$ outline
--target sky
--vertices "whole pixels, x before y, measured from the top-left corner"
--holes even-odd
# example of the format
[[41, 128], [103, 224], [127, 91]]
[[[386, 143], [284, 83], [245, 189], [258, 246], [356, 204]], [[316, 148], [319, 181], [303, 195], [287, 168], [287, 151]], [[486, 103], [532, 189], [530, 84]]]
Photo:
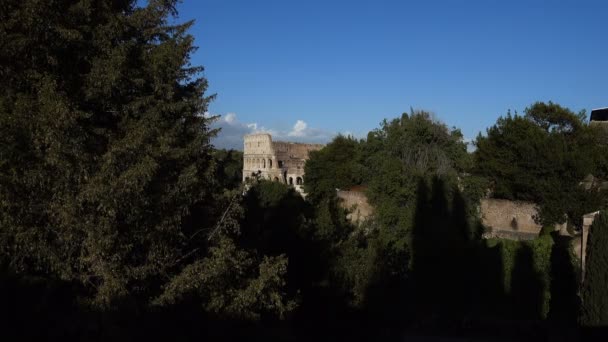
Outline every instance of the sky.
[[242, 135], [254, 132], [270, 132], [276, 140], [326, 143], [339, 133], [364, 138], [369, 131], [379, 127], [383, 119], [392, 119], [413, 108], [432, 112], [436, 119], [461, 129], [466, 139], [473, 140], [509, 110], [520, 112], [536, 101], [553, 101], [576, 111], [608, 106], [608, 26], [606, 20], [608, 1], [474, 0], [421, 0], [417, 1], [361, 0], [186, 0], [178, 6], [178, 21], [196, 20], [190, 31], [199, 49], [192, 54], [192, 64], [205, 66], [204, 75], [210, 83], [208, 94], [218, 94], [208, 109], [210, 114], [221, 116], [215, 124], [223, 129], [213, 143], [220, 148], [242, 148]]

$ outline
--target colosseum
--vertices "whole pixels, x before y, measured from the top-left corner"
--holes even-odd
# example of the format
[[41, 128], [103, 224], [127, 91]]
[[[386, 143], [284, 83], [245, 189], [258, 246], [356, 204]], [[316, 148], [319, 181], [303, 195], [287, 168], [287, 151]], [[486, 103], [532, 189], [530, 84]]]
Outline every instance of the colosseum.
[[298, 192], [303, 193], [304, 175], [304, 166], [306, 161], [309, 157], [309, 152], [321, 149], [325, 145], [319, 144], [309, 144], [288, 142], [272, 141], [272, 135], [263, 133], [261, 134], [252, 134], [244, 136], [243, 182], [247, 181], [254, 176], [287, 184], [294, 186]]

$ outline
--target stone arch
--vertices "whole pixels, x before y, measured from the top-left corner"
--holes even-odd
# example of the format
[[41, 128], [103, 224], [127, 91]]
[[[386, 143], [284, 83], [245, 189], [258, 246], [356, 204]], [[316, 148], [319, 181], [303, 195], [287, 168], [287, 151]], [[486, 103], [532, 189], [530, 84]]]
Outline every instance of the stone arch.
[[283, 174], [283, 183], [286, 184], [287, 184], [287, 171], [284, 171]]
[[283, 167], [283, 161], [279, 160], [278, 163], [278, 167], [281, 168]]
[[262, 159], [262, 168], [266, 168], [266, 160], [264, 159]]
[[293, 185], [293, 178], [291, 177], [289, 177], [289, 185]]
[[268, 168], [271, 169], [272, 167], [272, 160], [270, 159], [268, 159]]
[[303, 179], [301, 177], [297, 177], [296, 180], [296, 184], [298, 185], [302, 185], [303, 183]]
[[279, 182], [279, 178], [278, 177], [274, 177], [274, 181], [277, 182]]

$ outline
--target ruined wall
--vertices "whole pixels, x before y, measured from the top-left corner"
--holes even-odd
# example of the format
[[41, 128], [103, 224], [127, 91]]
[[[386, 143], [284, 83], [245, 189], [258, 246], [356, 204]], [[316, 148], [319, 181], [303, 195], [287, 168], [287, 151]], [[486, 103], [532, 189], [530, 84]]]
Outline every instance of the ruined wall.
[[[534, 203], [528, 202], [486, 198], [480, 201], [480, 215], [482, 224], [491, 229], [483, 236], [487, 238], [495, 237], [521, 240], [532, 239], [537, 237], [541, 231], [542, 226], [536, 223], [534, 218], [538, 216], [538, 208]], [[566, 230], [566, 224], [554, 226], [556, 230]]]
[[480, 205], [481, 220], [483, 225], [490, 228], [492, 236], [501, 237], [500, 234], [515, 235], [519, 235], [523, 238], [529, 237], [534, 238], [540, 233], [542, 226], [538, 224], [534, 221], [534, 217], [538, 214], [537, 208], [534, 203], [496, 199], [482, 199]]
[[261, 178], [280, 182], [294, 186], [299, 192], [303, 193], [304, 173], [304, 166], [306, 161], [309, 157], [309, 152], [320, 149], [325, 145], [317, 144], [304, 144], [288, 142], [273, 142], [270, 134], [262, 133], [258, 134], [245, 135], [244, 142], [243, 181], [247, 181], [254, 174], [259, 175]]
[[253, 134], [245, 136], [244, 141], [243, 180], [244, 181], [252, 177], [252, 174], [260, 174], [261, 177], [267, 179], [279, 178], [281, 173], [277, 165], [270, 134]]
[[373, 214], [373, 207], [369, 203], [367, 197], [363, 191], [365, 189], [355, 189], [351, 190], [338, 190], [337, 195], [341, 200], [340, 205], [351, 212], [347, 215], [347, 219], [354, 223], [359, 223], [364, 221]]
[[321, 149], [324, 145], [316, 144], [307, 144], [288, 142], [279, 142], [273, 142], [273, 147], [276, 157], [284, 172], [283, 176], [286, 183], [298, 186], [303, 184], [304, 176], [304, 168], [306, 160], [309, 158], [309, 152]]

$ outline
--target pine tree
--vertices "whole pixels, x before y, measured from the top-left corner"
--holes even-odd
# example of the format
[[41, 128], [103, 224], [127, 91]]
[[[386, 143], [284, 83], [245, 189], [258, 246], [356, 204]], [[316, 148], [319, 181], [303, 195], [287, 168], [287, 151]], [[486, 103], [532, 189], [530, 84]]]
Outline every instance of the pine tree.
[[[216, 132], [209, 127], [210, 119], [204, 115], [213, 96], [206, 96], [207, 82], [202, 76], [202, 67], [189, 65], [194, 39], [187, 32], [192, 23], [170, 24], [176, 13], [174, 0], [152, 0], [143, 8], [135, 0], [93, 1], [6, 0], [0, 4], [0, 210], [0, 258], [19, 274], [35, 274], [80, 284], [93, 305], [104, 308], [128, 301], [139, 303], [167, 303], [167, 292], [180, 294], [188, 290], [197, 292], [203, 300], [219, 297], [208, 294], [220, 288], [240, 301], [234, 305], [204, 302], [204, 306], [218, 312], [237, 313], [233, 306], [250, 317], [267, 307], [274, 311], [282, 311], [281, 283], [287, 260], [279, 258], [257, 259], [254, 253], [236, 250], [230, 241], [230, 233], [221, 228], [214, 238], [197, 232], [211, 230], [228, 204], [228, 199], [219, 195], [210, 141]], [[236, 268], [243, 269], [239, 277], [227, 277]], [[191, 278], [191, 285], [179, 281]], [[216, 263], [227, 258], [233, 262]]]
[[582, 300], [581, 325], [595, 327], [600, 326], [604, 327], [608, 325], [608, 223], [608, 211], [602, 211], [596, 218], [589, 231], [587, 246], [587, 253], [585, 263], [585, 276], [581, 292]]

